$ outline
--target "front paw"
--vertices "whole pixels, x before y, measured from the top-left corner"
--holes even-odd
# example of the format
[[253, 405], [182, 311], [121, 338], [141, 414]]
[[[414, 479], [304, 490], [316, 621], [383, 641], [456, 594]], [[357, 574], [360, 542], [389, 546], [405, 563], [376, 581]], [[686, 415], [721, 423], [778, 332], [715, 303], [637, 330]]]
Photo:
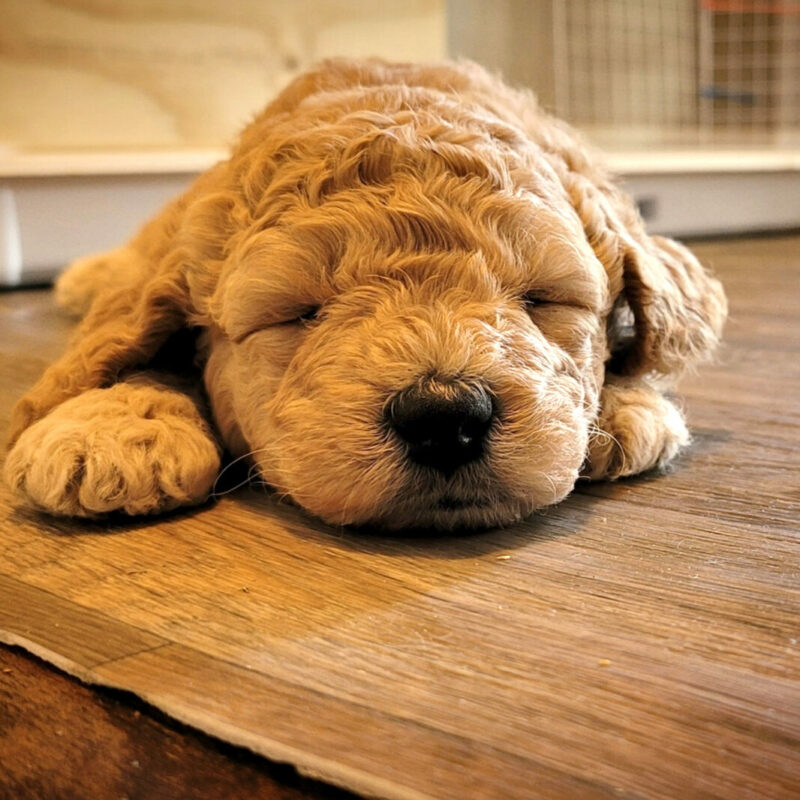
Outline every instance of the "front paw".
[[658, 391], [634, 380], [608, 384], [603, 390], [601, 398], [601, 411], [591, 440], [583, 476], [593, 480], [612, 479], [635, 475], [654, 467], [665, 468], [681, 449], [689, 443], [690, 437], [682, 414], [678, 408]]
[[133, 515], [154, 513], [201, 502], [207, 497], [220, 467], [218, 448], [208, 427], [189, 398], [170, 392], [168, 404], [159, 396], [146, 397], [142, 389], [120, 384], [110, 388], [89, 391], [64, 403], [22, 433], [9, 454], [4, 467], [4, 478], [9, 485], [35, 506], [54, 514], [87, 517], [118, 511]]

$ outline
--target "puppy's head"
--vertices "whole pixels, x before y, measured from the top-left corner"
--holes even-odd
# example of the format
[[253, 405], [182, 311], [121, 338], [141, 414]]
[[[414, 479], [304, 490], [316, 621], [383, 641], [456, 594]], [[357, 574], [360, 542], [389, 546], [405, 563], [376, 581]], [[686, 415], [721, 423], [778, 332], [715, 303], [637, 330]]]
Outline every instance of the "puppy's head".
[[671, 243], [645, 237], [635, 214], [614, 188], [584, 173], [559, 148], [564, 131], [545, 143], [529, 141], [516, 129], [468, 108], [446, 105], [439, 96], [412, 114], [353, 113], [285, 137], [282, 147], [271, 144], [241, 172], [251, 220], [225, 243], [225, 265], [213, 293], [204, 301], [211, 335], [206, 382], [220, 428], [233, 451], [251, 452], [263, 479], [313, 513], [332, 523], [449, 528], [506, 523], [561, 499], [572, 489], [584, 461], [608, 363], [623, 373], [672, 372], [711, 348], [718, 332], [718, 289], [686, 252]]
[[[586, 450], [589, 425], [595, 412], [598, 380], [593, 352], [599, 345], [603, 274], [581, 274], [579, 256], [568, 242], [561, 242], [565, 252], [548, 254], [564, 264], [565, 273], [548, 287], [542, 275], [534, 286], [491, 266], [481, 252], [382, 253], [360, 246], [345, 254], [324, 297], [301, 297], [266, 320], [259, 314], [270, 307], [277, 285], [240, 286], [259, 313], [254, 320], [243, 315], [244, 298], [229, 284], [222, 307], [231, 313], [225, 334], [219, 333], [208, 367], [209, 389], [223, 428], [237, 425], [264, 478], [321, 518], [339, 523], [376, 523], [384, 526], [489, 524], [508, 520], [562, 498], [574, 484]], [[292, 291], [293, 272], [285, 272], [286, 292]], [[565, 274], [570, 261], [577, 267], [573, 276]]]

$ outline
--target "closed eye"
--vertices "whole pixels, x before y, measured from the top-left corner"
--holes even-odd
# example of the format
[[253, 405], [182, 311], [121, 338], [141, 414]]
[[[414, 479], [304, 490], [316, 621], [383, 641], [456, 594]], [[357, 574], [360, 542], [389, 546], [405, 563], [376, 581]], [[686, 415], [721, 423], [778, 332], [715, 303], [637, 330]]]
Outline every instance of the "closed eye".
[[314, 321], [319, 315], [321, 310], [321, 306], [311, 306], [307, 308], [299, 310], [292, 316], [287, 315], [271, 324], [275, 325], [291, 325], [301, 323], [306, 323]]
[[523, 302], [526, 308], [532, 308], [554, 302], [549, 298], [540, 290], [535, 290], [527, 293], [523, 296]]
[[320, 306], [315, 306], [307, 309], [298, 315], [295, 319], [291, 320], [293, 322], [304, 322], [311, 321], [317, 318], [320, 310]]
[[306, 309], [289, 318], [285, 318], [268, 322], [264, 322], [260, 325], [250, 330], [245, 331], [237, 336], [233, 337], [233, 341], [239, 343], [245, 340], [251, 336], [262, 332], [271, 328], [278, 328], [286, 326], [301, 325], [309, 323], [313, 321], [318, 317], [320, 310], [320, 306], [314, 306]]
[[533, 290], [527, 293], [523, 297], [523, 303], [528, 312], [541, 307], [558, 307], [571, 308], [579, 310], [593, 310], [590, 303], [583, 302], [578, 298], [563, 294], [551, 289], [552, 290]]

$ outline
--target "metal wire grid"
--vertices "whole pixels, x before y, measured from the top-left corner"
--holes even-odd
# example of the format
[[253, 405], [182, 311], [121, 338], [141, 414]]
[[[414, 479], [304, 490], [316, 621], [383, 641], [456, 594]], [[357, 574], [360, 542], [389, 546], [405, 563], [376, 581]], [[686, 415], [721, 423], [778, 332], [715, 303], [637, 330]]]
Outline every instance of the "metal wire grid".
[[556, 102], [560, 113], [580, 125], [626, 132], [629, 137], [647, 131], [647, 135], [683, 139], [750, 135], [757, 138], [796, 131], [800, 123], [800, 0], [553, 0]]

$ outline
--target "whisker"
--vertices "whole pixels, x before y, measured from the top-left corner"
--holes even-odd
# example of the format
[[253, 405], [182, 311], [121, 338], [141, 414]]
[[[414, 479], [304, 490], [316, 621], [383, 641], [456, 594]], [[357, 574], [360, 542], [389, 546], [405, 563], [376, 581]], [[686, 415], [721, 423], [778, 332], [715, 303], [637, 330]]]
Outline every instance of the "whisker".
[[257, 470], [257, 465], [253, 465], [248, 471], [247, 478], [243, 481], [232, 488], [226, 490], [221, 492], [217, 492], [217, 487], [224, 474], [232, 467], [243, 460], [261, 452], [265, 452], [268, 448], [258, 448], [250, 451], [236, 458], [230, 462], [220, 471], [215, 480], [209, 497], [220, 497], [233, 491], [250, 482], [252, 475], [252, 470], [255, 466]]

